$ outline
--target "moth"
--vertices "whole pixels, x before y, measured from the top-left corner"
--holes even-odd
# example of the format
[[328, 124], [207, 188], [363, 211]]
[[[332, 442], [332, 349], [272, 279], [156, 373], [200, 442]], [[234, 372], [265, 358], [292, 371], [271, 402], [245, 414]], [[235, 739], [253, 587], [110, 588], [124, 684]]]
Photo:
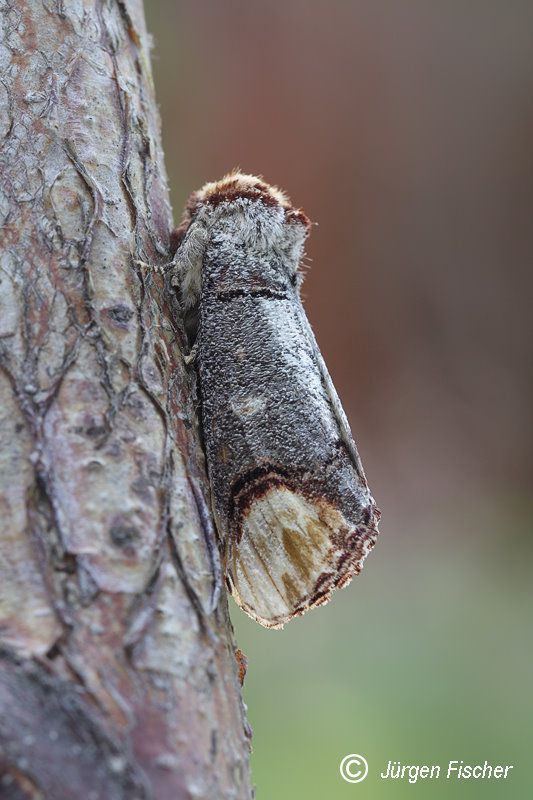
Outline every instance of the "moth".
[[215, 520], [222, 547], [227, 587], [240, 607], [254, 620], [269, 628], [280, 628], [294, 617], [327, 602], [335, 588], [345, 586], [360, 572], [364, 559], [375, 544], [380, 514], [372, 498], [350, 429], [304, 311], [300, 297], [302, 250], [311, 225], [304, 212], [293, 207], [284, 193], [253, 176], [235, 172], [191, 194], [178, 235], [180, 241], [175, 260], [175, 276], [198, 377], [202, 431]]

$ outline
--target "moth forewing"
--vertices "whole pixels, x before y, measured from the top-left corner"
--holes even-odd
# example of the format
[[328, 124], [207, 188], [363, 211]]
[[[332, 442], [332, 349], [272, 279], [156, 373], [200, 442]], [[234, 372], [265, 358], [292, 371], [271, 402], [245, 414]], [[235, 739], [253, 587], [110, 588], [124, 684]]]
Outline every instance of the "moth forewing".
[[335, 587], [346, 585], [360, 570], [365, 557], [376, 541], [379, 513], [370, 494], [349, 426], [309, 325], [299, 297], [299, 265], [310, 223], [302, 212], [293, 208], [285, 196], [256, 177], [234, 173], [191, 196], [183, 225], [184, 239], [178, 255], [183, 307], [193, 323], [201, 405], [201, 424], [216, 522], [225, 555], [227, 583], [236, 601], [250, 616], [266, 627], [279, 628], [293, 617], [327, 601]]

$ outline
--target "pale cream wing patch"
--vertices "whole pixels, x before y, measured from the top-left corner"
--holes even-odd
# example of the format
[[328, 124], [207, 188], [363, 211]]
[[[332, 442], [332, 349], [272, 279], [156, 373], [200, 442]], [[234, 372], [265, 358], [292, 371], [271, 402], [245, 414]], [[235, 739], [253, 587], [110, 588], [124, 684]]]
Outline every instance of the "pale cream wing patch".
[[234, 599], [246, 612], [266, 627], [280, 627], [296, 614], [321, 601], [312, 595], [322, 578], [327, 586], [336, 578], [333, 572], [337, 554], [341, 549], [334, 541], [336, 534], [339, 542], [350, 527], [341, 513], [325, 500], [312, 501], [286, 487], [271, 487], [263, 496], [254, 499], [243, 521], [241, 540], [230, 555], [230, 571]]

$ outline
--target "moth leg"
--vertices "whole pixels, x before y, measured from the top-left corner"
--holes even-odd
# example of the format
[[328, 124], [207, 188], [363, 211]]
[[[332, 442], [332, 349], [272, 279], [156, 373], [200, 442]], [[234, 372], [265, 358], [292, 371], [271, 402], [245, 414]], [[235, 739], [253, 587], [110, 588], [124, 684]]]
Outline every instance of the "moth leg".
[[190, 226], [184, 239], [176, 252], [173, 262], [173, 274], [171, 282], [173, 286], [179, 287], [186, 307], [190, 307], [198, 302], [201, 283], [201, 274], [202, 262], [208, 238], [207, 232], [204, 225], [198, 222], [194, 222]]
[[133, 263], [138, 266], [147, 271], [156, 272], [156, 273], [164, 276], [166, 272], [174, 263], [174, 261], [167, 262], [162, 264], [154, 264], [148, 263], [139, 259], [135, 259]]
[[204, 225], [198, 222], [193, 222], [190, 226], [184, 239], [175, 254], [171, 279], [171, 285], [175, 287], [183, 318], [184, 325], [191, 348], [190, 352], [186, 359], [186, 363], [192, 363], [195, 359], [197, 349], [195, 345], [197, 337], [199, 321], [199, 302], [201, 290], [203, 260], [208, 238], [207, 230]]
[[188, 354], [184, 356], [184, 361], [186, 365], [192, 364], [196, 361], [198, 349], [198, 341], [196, 341]]

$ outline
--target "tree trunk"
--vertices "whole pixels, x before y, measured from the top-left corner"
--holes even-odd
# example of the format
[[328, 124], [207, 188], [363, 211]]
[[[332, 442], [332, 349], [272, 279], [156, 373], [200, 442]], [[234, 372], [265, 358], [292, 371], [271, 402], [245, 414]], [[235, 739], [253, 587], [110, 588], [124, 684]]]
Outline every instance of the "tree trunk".
[[0, 0], [1, 41], [0, 118], [0, 218], [2, 222], [0, 277], [0, 634], [0, 798], [56, 800], [250, 798], [249, 734], [240, 693], [234, 647], [195, 418], [195, 386], [183, 360], [183, 333], [169, 281], [151, 267], [170, 261], [172, 225], [141, 0]]

